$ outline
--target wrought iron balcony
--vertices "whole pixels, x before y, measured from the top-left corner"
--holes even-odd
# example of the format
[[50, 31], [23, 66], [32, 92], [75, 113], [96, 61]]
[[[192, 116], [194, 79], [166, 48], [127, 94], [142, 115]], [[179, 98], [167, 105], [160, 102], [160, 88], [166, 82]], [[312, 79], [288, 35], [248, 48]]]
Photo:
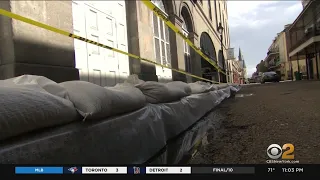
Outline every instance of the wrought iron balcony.
[[295, 40], [297, 41], [293, 41], [290, 48], [290, 51], [292, 51], [308, 40], [313, 37], [318, 36], [320, 35], [320, 23], [318, 28], [317, 28], [313, 26], [309, 28], [305, 29], [305, 30], [302, 36], [298, 39]]
[[291, 26], [288, 33], [289, 33], [290, 43], [289, 51], [291, 52], [293, 51], [301, 45], [306, 42], [311, 38], [315, 36], [319, 36], [320, 34], [320, 1], [316, 0], [310, 0], [309, 2], [305, 2], [306, 6], [305, 7], [301, 13]]
[[278, 53], [279, 51], [279, 47], [275, 47], [271, 48], [268, 52], [267, 55], [274, 53]]
[[275, 66], [279, 66], [281, 64], [281, 60], [279, 58], [276, 62], [275, 60]]

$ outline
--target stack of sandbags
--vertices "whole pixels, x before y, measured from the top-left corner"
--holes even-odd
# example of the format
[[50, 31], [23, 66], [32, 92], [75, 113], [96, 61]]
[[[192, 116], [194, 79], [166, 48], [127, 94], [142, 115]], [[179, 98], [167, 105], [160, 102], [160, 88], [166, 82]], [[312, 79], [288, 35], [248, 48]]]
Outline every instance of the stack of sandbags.
[[131, 85], [120, 85], [110, 88], [106, 87], [106, 88], [88, 82], [82, 81], [67, 81], [59, 84], [67, 89], [68, 98], [74, 105], [78, 111], [85, 119], [90, 120], [102, 119], [114, 115], [121, 113], [124, 113], [139, 109], [146, 104], [145, 96], [138, 89]]
[[191, 94], [191, 90], [188, 84], [180, 81], [176, 81], [167, 83], [161, 83], [152, 81], [149, 81], [134, 85], [136, 87], [142, 91], [142, 92], [146, 97], [147, 102], [154, 104], [171, 102], [179, 100], [184, 97], [188, 96]]
[[193, 94], [197, 94], [204, 93], [212, 91], [217, 90], [217, 89], [216, 85], [200, 81], [198, 81], [194, 83], [190, 83], [188, 84], [191, 89], [191, 93]]
[[78, 113], [71, 102], [63, 98], [66, 94], [64, 88], [58, 84], [44, 77], [26, 75], [15, 78], [0, 81], [0, 140], [42, 128], [65, 124], [79, 119]]

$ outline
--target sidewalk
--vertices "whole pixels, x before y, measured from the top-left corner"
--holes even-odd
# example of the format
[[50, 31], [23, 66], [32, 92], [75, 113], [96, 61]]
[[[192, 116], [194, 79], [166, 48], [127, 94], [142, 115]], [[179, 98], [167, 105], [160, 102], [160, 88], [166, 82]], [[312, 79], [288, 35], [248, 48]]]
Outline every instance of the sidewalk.
[[226, 115], [222, 125], [216, 133], [211, 132], [207, 138], [208, 144], [200, 149], [200, 151], [191, 162], [193, 164], [246, 164], [265, 163], [268, 158], [266, 152], [269, 145], [275, 143], [281, 146], [286, 143], [290, 143], [294, 145], [294, 150], [295, 160], [299, 160], [300, 163], [320, 163], [320, 146], [319, 142], [320, 136], [320, 114], [319, 110], [320, 100], [320, 81], [296, 81], [285, 83], [272, 83], [254, 86], [243, 86], [241, 91], [237, 94], [254, 94], [251, 96], [245, 96], [229, 99], [221, 104], [220, 110]]

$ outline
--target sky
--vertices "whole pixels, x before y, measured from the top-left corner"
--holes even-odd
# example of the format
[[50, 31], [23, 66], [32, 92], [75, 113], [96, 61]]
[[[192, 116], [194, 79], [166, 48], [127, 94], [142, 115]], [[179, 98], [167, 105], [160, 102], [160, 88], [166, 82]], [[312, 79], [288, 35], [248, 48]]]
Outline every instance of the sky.
[[279, 1], [267, 1], [263, 0], [257, 1], [241, 1], [232, 0], [228, 1], [228, 14], [230, 34], [231, 47], [235, 48], [235, 56], [238, 57], [239, 47], [241, 48], [241, 52], [244, 57], [247, 68], [247, 73], [248, 77], [251, 77], [252, 73], [256, 71], [256, 65], [266, 57], [268, 49], [276, 35], [284, 29], [284, 25], [292, 23], [300, 13], [302, 10], [302, 6], [301, 1], [296, 0], [294, 1], [285, 0]]

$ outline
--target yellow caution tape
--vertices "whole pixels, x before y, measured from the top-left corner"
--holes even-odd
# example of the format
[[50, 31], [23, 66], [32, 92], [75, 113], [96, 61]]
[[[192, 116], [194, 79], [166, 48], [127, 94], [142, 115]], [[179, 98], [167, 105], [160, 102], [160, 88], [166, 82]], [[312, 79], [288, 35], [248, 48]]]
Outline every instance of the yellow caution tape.
[[200, 77], [189, 73], [182, 70], [177, 69], [154, 62], [156, 61], [149, 60], [133, 54], [117, 49], [114, 48], [88, 39], [60, 29], [41, 23], [25, 17], [21, 16], [5, 10], [4, 9], [0, 9], [0, 15], [2, 15], [11, 18], [30, 24], [47, 30], [66, 36], [83, 41], [92, 44], [96, 45], [100, 47], [108, 49], [122, 54], [127, 55], [138, 60], [148, 62], [159, 66], [170, 69], [176, 72], [184, 74], [198, 79], [214, 83], [221, 83], [215, 81]]
[[197, 141], [191, 150], [191, 156], [189, 160], [188, 159], [188, 163], [189, 165], [195, 156], [199, 151], [198, 149], [201, 147], [202, 143], [202, 139], [201, 139]]
[[179, 30], [176, 26], [172, 23], [171, 22], [161, 10], [149, 0], [143, 0], [142, 2], [151, 10], [153, 11], [155, 15], [156, 15], [164, 21], [167, 26], [181, 37], [187, 42], [189, 46], [193, 48], [197, 53], [214, 67], [220, 72], [225, 75], [227, 74], [221, 70], [217, 65], [215, 62], [214, 62], [209, 58], [197, 47], [180, 31]]

